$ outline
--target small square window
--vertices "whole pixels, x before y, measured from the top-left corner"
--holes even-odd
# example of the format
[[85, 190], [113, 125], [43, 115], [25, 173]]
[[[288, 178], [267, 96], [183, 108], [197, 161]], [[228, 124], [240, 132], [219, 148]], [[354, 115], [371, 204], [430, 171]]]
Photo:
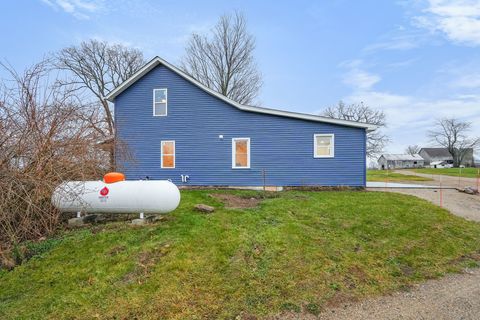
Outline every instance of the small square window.
[[321, 158], [334, 157], [334, 135], [332, 134], [315, 134], [314, 137], [314, 157], [317, 158]]
[[167, 116], [167, 89], [154, 89], [153, 94], [153, 115], [156, 116]]

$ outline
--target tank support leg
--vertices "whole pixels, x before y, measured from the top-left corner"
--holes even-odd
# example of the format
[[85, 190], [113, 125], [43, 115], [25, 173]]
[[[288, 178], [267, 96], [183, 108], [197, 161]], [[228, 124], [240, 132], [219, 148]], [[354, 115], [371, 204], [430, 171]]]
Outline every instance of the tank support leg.
[[144, 213], [142, 212], [140, 212], [139, 217], [140, 219], [144, 219]]

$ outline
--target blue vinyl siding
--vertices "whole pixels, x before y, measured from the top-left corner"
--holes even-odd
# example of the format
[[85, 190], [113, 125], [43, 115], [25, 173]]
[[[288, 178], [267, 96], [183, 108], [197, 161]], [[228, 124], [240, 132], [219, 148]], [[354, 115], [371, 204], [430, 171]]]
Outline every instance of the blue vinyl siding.
[[[265, 170], [266, 185], [277, 186], [294, 186], [311, 185], [334, 186], [365, 186], [366, 164], [365, 148], [366, 140], [366, 133], [364, 129], [264, 114], [242, 111], [209, 94], [170, 70], [162, 66], [157, 66], [115, 98], [115, 116], [117, 132], [117, 142], [123, 146], [117, 148], [117, 163], [128, 179], [140, 179], [148, 176], [152, 179], [170, 179], [178, 185], [182, 185], [180, 174], [189, 175], [188, 185], [235, 186], [263, 186], [262, 170]], [[232, 169], [232, 138], [250, 138], [250, 169]], [[314, 134], [335, 134], [335, 158], [314, 158]], [[153, 92], [154, 88], [168, 88], [168, 117], [153, 117]], [[176, 150], [175, 169], [161, 169], [160, 145], [162, 140], [174, 140]]]

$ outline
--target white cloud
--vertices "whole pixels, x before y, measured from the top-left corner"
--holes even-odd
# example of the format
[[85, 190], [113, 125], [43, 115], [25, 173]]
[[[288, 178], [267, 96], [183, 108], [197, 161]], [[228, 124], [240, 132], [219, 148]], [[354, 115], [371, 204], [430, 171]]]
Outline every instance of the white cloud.
[[371, 88], [375, 84], [381, 80], [379, 76], [375, 74], [369, 73], [363, 70], [359, 69], [353, 69], [347, 73], [344, 78], [344, 83], [348, 84], [357, 89], [365, 90]]
[[[436, 69], [428, 83], [422, 83], [412, 93], [400, 94], [394, 89], [388, 90], [380, 90], [379, 83], [382, 79], [382, 74], [372, 73], [367, 58], [378, 51], [393, 50], [410, 50], [425, 44], [439, 44], [439, 38], [432, 35], [440, 33], [453, 42], [473, 46], [480, 46], [480, 0], [473, 1], [461, 0], [408, 0], [408, 9], [417, 8], [420, 1], [427, 3], [427, 7], [413, 18], [417, 29], [412, 29], [401, 26], [381, 36], [378, 41], [364, 48], [362, 52], [363, 60], [358, 59], [345, 62], [339, 65], [344, 69], [343, 82], [352, 87], [352, 92], [341, 99], [347, 103], [356, 103], [363, 102], [373, 108], [381, 109], [386, 113], [388, 126], [384, 131], [391, 137], [392, 141], [386, 152], [403, 152], [404, 148], [411, 144], [430, 145], [426, 133], [432, 129], [435, 120], [439, 118], [454, 117], [472, 123], [472, 136], [480, 136], [480, 65], [477, 61], [453, 60]], [[401, 61], [382, 65], [375, 64], [376, 70], [391, 71], [396, 68], [403, 68], [412, 64], [418, 57], [410, 57]]]
[[362, 66], [363, 62], [360, 60], [353, 60], [341, 63], [340, 66], [349, 69], [345, 74], [343, 78], [343, 82], [351, 87], [355, 90], [369, 90], [377, 83], [381, 80], [381, 77], [375, 74], [365, 71]]
[[192, 35], [193, 33], [198, 34], [205, 34], [209, 32], [213, 27], [215, 23], [215, 21], [205, 21], [201, 23], [191, 24], [189, 24], [181, 27], [181, 33], [173, 38], [173, 43], [178, 44], [185, 46]]
[[474, 46], [480, 45], [480, 1], [476, 0], [428, 0], [428, 4], [427, 8], [423, 10], [423, 14], [414, 17], [414, 24], [420, 27], [425, 28], [433, 32], [441, 32], [449, 39], [454, 42]]
[[89, 19], [91, 14], [99, 11], [103, 6], [103, 0], [40, 0], [45, 4], [56, 10], [61, 10], [67, 13], [72, 15], [78, 19]]
[[[449, 63], [449, 68], [442, 72], [451, 80], [450, 86], [439, 88], [439, 93], [449, 89], [445, 98], [439, 98], [437, 94], [430, 98], [425, 97], [425, 94], [419, 95], [408, 95], [375, 89], [374, 85], [381, 81], [381, 76], [369, 72], [365, 63], [360, 59], [343, 62], [340, 66], [347, 69], [344, 78], [344, 82], [352, 86], [353, 91], [342, 99], [347, 103], [358, 103], [362, 102], [373, 108], [383, 110], [387, 117], [388, 126], [384, 131], [391, 137], [392, 141], [387, 151], [394, 152], [403, 152], [404, 148], [410, 144], [429, 145], [427, 138], [427, 131], [431, 129], [436, 118], [454, 117], [473, 123], [472, 135], [480, 136], [480, 94], [470, 92], [472, 88], [480, 88], [480, 77], [474, 70], [473, 65], [469, 65], [470, 73], [465, 73], [466, 68], [455, 67], [455, 64]], [[437, 81], [433, 79], [433, 84]]]
[[404, 148], [410, 144], [429, 145], [427, 138], [427, 131], [431, 129], [435, 119], [446, 117], [454, 117], [474, 123], [473, 128], [472, 135], [480, 136], [480, 126], [474, 124], [480, 123], [480, 96], [468, 95], [464, 96], [460, 95], [447, 99], [424, 99], [420, 97], [405, 95], [400, 95], [388, 92], [374, 91], [357, 91], [347, 96], [343, 100], [348, 103], [354, 103], [363, 102], [371, 107], [381, 109], [386, 113], [388, 126], [384, 131], [391, 137], [392, 142], [387, 149], [391, 152], [403, 152]]
[[452, 85], [455, 87], [471, 89], [476, 89], [480, 88], [480, 74], [476, 73], [472, 74], [466, 74], [452, 81]]
[[[389, 34], [383, 37], [384, 39], [377, 42], [373, 44], [369, 45], [362, 50], [365, 53], [372, 53], [376, 52], [380, 50], [409, 50], [418, 47], [422, 38], [417, 35], [411, 34], [401, 34], [393, 35]], [[405, 32], [403, 28], [396, 32]]]

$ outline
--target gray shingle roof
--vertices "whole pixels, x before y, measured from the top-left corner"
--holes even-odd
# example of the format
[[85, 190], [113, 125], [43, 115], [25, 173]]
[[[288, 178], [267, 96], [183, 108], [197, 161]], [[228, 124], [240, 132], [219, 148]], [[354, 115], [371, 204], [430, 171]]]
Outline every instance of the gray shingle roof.
[[447, 157], [445, 158], [451, 157], [451, 154], [449, 153], [447, 148], [423, 148], [420, 150], [422, 150], [427, 153], [430, 157], [436, 157], [434, 158], [441, 157]]

